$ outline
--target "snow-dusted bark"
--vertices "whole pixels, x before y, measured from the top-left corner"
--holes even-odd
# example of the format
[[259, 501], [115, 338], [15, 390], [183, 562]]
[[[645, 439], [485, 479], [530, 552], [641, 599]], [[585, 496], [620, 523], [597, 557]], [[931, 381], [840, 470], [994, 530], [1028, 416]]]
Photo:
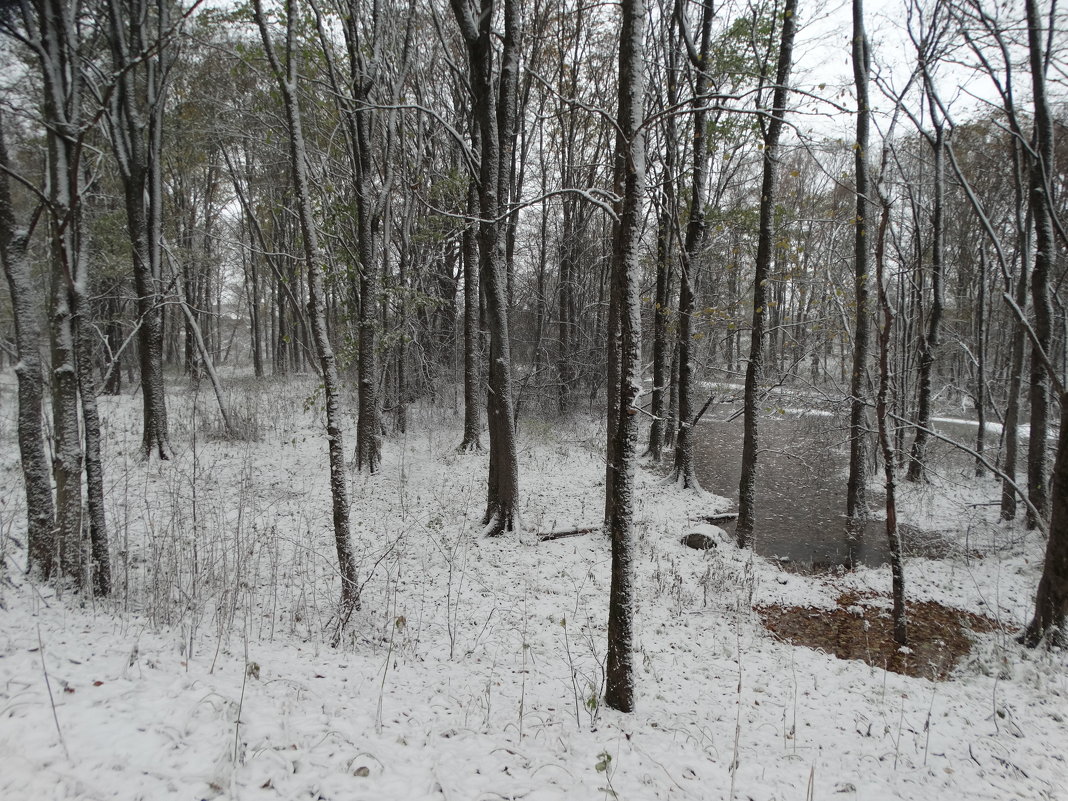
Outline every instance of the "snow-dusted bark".
[[933, 186], [931, 248], [932, 296], [926, 330], [922, 336], [917, 379], [917, 410], [915, 435], [909, 458], [908, 481], [921, 481], [926, 473], [926, 450], [931, 419], [932, 373], [941, 335], [941, 325], [944, 308], [944, 265], [945, 247], [944, 202], [945, 188], [944, 165], [945, 142], [944, 125], [937, 112], [930, 76], [925, 66], [924, 71], [924, 84], [930, 103], [935, 133], [927, 137], [932, 149], [932, 182]]
[[1065, 619], [1068, 614], [1068, 393], [1061, 391], [1060, 396], [1061, 409], [1060, 430], [1056, 458], [1052, 474], [1051, 515], [1043, 572], [1037, 589], [1035, 613], [1022, 639], [1029, 646], [1035, 646], [1048, 635], [1063, 642], [1068, 640], [1068, 633], [1065, 629]]
[[85, 319], [89, 304], [85, 289], [86, 251], [84, 241], [79, 261], [79, 277], [71, 291], [76, 341], [76, 361], [78, 385], [83, 424], [85, 480], [89, 538], [87, 572], [88, 585], [97, 596], [108, 596], [111, 591], [111, 569], [104, 501], [104, 474], [101, 453], [100, 419], [96, 401], [96, 379], [93, 362], [94, 337], [91, 325]]
[[[73, 314], [70, 303], [70, 294], [65, 274], [70, 264], [61, 252], [52, 258], [51, 316], [52, 402], [53, 434], [53, 474], [56, 496], [56, 521], [54, 551], [54, 567], [49, 577], [67, 576], [76, 579], [80, 585], [84, 582], [84, 550], [82, 540], [82, 457]], [[52, 227], [52, 248], [61, 250], [64, 236], [54, 220]]]
[[474, 221], [478, 214], [479, 203], [477, 181], [471, 176], [468, 187], [467, 213], [471, 220], [462, 232], [462, 255], [464, 278], [464, 420], [463, 438], [458, 450], [463, 452], [480, 451], [480, 405], [479, 293], [477, 225]]
[[335, 643], [359, 604], [359, 590], [356, 580], [356, 565], [349, 528], [350, 506], [347, 485], [339, 393], [340, 382], [334, 353], [327, 332], [325, 299], [317, 229], [313, 214], [307, 170], [307, 151], [303, 132], [302, 117], [296, 94], [298, 73], [294, 41], [298, 0], [286, 0], [286, 22], [285, 41], [281, 57], [276, 53], [260, 0], [253, 0], [255, 17], [269, 62], [283, 98], [289, 130], [290, 164], [304, 250], [305, 271], [308, 279], [308, 316], [322, 375], [325, 403], [334, 535], [342, 587]]
[[[714, 11], [713, 3], [705, 3], [702, 9], [699, 52], [690, 54], [690, 60], [696, 74], [692, 113], [694, 130], [693, 139], [693, 164], [691, 201], [681, 262], [678, 337], [679, 361], [678, 390], [678, 411], [679, 423], [674, 456], [674, 476], [679, 485], [686, 488], [699, 488], [693, 465], [692, 427], [695, 412], [691, 398], [693, 386], [693, 366], [691, 354], [693, 320], [695, 312], [695, 266], [705, 235], [706, 182], [708, 171], [708, 146], [706, 142], [707, 94], [710, 82], [706, 69], [708, 60]], [[680, 9], [677, 22], [684, 30], [686, 23], [685, 13]]]
[[38, 4], [22, 6], [23, 21], [28, 43], [35, 54], [41, 71], [42, 113], [46, 122], [48, 218], [50, 282], [50, 329], [53, 436], [53, 477], [55, 485], [56, 516], [49, 578], [72, 578], [80, 586], [86, 586], [88, 575], [82, 520], [82, 451], [78, 386], [75, 310], [76, 294], [84, 278], [81, 263], [81, 196], [84, 182], [78, 165], [82, 154], [83, 121], [82, 116], [83, 76], [80, 69], [80, 5], [62, 0], [42, 0]]
[[889, 397], [891, 377], [890, 354], [894, 315], [887, 293], [884, 273], [886, 231], [889, 219], [889, 207], [884, 199], [876, 246], [876, 279], [883, 322], [879, 335], [879, 381], [876, 399], [876, 414], [880, 446], [883, 459], [886, 521], [886, 529], [892, 571], [893, 629], [895, 641], [903, 646], [908, 640], [902, 546], [897, 519], [895, 474], [895, 456], [890, 429]]
[[853, 359], [850, 390], [850, 452], [847, 485], [847, 519], [851, 536], [859, 531], [858, 521], [867, 515], [866, 490], [867, 393], [867, 379], [870, 322], [868, 305], [870, 260], [869, 189], [868, 153], [870, 134], [869, 80], [870, 62], [869, 48], [864, 21], [863, 0], [852, 0], [853, 30], [852, 59], [857, 103], [857, 119], [855, 152], [856, 216], [854, 232], [854, 282], [855, 316], [853, 344]]
[[1035, 151], [1031, 161], [1029, 191], [1030, 207], [1035, 228], [1034, 266], [1031, 275], [1031, 288], [1035, 341], [1032, 345], [1029, 394], [1030, 406], [1030, 435], [1028, 455], [1028, 497], [1031, 502], [1027, 514], [1028, 528], [1038, 527], [1040, 523], [1036, 515], [1047, 515], [1049, 503], [1049, 464], [1046, 441], [1049, 424], [1050, 379], [1043, 361], [1044, 355], [1051, 354], [1053, 313], [1049, 284], [1058, 258], [1054, 234], [1052, 189], [1054, 172], [1054, 124], [1046, 91], [1047, 58], [1045, 51], [1046, 28], [1036, 0], [1026, 0], [1030, 62], [1033, 93]]
[[[486, 534], [495, 535], [516, 528], [519, 477], [510, 350], [505, 243], [503, 211], [508, 201], [501, 193], [510, 164], [504, 157], [514, 122], [515, 104], [515, 80], [496, 79], [493, 60], [495, 35], [493, 30], [494, 0], [481, 0], [478, 8], [468, 0], [451, 0], [451, 5], [468, 53], [473, 119], [479, 130], [479, 266], [486, 303], [486, 319], [490, 336], [488, 375], [487, 415], [490, 451], [486, 510], [483, 520]], [[502, 65], [510, 65], [515, 56], [519, 9], [517, 0], [504, 0], [505, 32]]]
[[[373, 109], [369, 106], [378, 46], [377, 41], [362, 41], [359, 28], [368, 12], [354, 0], [348, 0], [342, 26], [346, 47], [348, 72], [347, 81], [352, 91], [351, 99], [339, 90], [336, 94], [347, 130], [357, 215], [357, 251], [360, 263], [353, 295], [358, 298], [358, 410], [355, 453], [357, 470], [373, 473], [379, 469], [381, 448], [380, 439], [381, 423], [377, 384], [378, 376], [377, 331], [379, 323], [379, 267], [375, 258], [375, 235], [374, 231], [376, 198], [373, 183], [372, 145]], [[378, 3], [373, 3], [370, 15], [379, 15]], [[376, 31], [379, 26], [376, 18], [370, 25]]]
[[796, 30], [796, 0], [786, 0], [783, 11], [781, 34], [770, 121], [766, 122], [763, 140], [763, 168], [757, 250], [755, 262], [752, 319], [750, 337], [750, 353], [746, 371], [743, 402], [743, 442], [741, 475], [739, 489], [739, 515], [736, 527], [736, 536], [741, 547], [749, 546], [754, 529], [756, 470], [758, 447], [757, 393], [764, 357], [763, 341], [767, 311], [767, 285], [769, 281], [774, 235], [774, 209], [778, 183], [778, 151], [786, 108], [787, 89], [792, 63], [793, 44]]
[[106, 116], [112, 148], [123, 186], [139, 319], [138, 339], [143, 401], [143, 429], [142, 452], [147, 458], [154, 450], [162, 460], [169, 458], [170, 450], [163, 370], [162, 245], [162, 135], [168, 71], [173, 60], [168, 2], [161, 0], [108, 0], [108, 36], [116, 78]]
[[636, 538], [634, 514], [635, 494], [634, 465], [637, 453], [639, 399], [641, 392], [640, 243], [646, 172], [644, 131], [642, 127], [645, 89], [644, 56], [645, 0], [622, 0], [619, 67], [618, 140], [623, 158], [623, 203], [615, 251], [613, 304], [618, 308], [620, 347], [618, 394], [608, 398], [619, 409], [615, 434], [615, 462], [611, 473], [613, 502], [609, 522], [612, 546], [612, 561], [606, 665], [605, 703], [626, 713], [634, 709], [633, 620]]
[[42, 336], [39, 291], [27, 256], [28, 232], [17, 227], [6, 169], [9, 165], [3, 133], [3, 117], [0, 116], [0, 239], [0, 255], [10, 292], [19, 361], [15, 368], [18, 384], [19, 402], [17, 432], [26, 499], [28, 564], [31, 571], [39, 575], [50, 575], [53, 570], [53, 539], [54, 509], [48, 465], [42, 438], [42, 401], [44, 387], [40, 351]]

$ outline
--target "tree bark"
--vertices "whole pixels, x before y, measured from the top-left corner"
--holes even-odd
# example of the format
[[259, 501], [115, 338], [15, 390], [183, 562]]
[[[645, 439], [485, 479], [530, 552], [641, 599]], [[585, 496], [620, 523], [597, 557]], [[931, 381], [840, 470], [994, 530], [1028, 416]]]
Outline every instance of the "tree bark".
[[929, 137], [933, 152], [933, 189], [931, 274], [932, 278], [932, 297], [927, 329], [922, 338], [917, 382], [917, 397], [916, 430], [909, 458], [907, 480], [914, 482], [922, 481], [925, 477], [927, 464], [926, 449], [931, 419], [932, 374], [937, 349], [940, 343], [941, 323], [944, 307], [943, 293], [944, 273], [944, 127], [936, 109], [928, 71], [924, 68], [925, 89], [928, 93], [935, 129], [933, 137]]
[[1034, 265], [1031, 275], [1031, 291], [1036, 341], [1032, 343], [1029, 392], [1030, 408], [1030, 434], [1028, 454], [1028, 497], [1031, 502], [1027, 514], [1027, 528], [1037, 528], [1041, 522], [1036, 515], [1047, 515], [1049, 505], [1047, 432], [1049, 427], [1049, 409], [1050, 379], [1043, 362], [1045, 356], [1051, 354], [1053, 312], [1049, 289], [1051, 273], [1055, 266], [1057, 257], [1053, 221], [1052, 177], [1054, 173], [1054, 126], [1046, 93], [1046, 65], [1043, 23], [1036, 0], [1026, 0], [1030, 64], [1033, 91], [1035, 153], [1030, 167], [1029, 195], [1030, 207], [1035, 227], [1035, 250]]
[[640, 243], [645, 175], [645, 142], [642, 127], [645, 84], [644, 71], [644, 39], [645, 9], [643, 0], [622, 0], [623, 17], [620, 38], [618, 128], [624, 159], [624, 190], [615, 266], [617, 277], [613, 299], [619, 310], [621, 348], [620, 353], [618, 395], [609, 399], [618, 407], [615, 454], [616, 464], [612, 473], [613, 501], [609, 523], [612, 546], [612, 560], [606, 665], [605, 703], [612, 708], [625, 712], [634, 710], [633, 642], [634, 562], [636, 555], [634, 462], [636, 457], [638, 401], [641, 393], [641, 327], [639, 291]]
[[452, 8], [467, 49], [470, 74], [473, 118], [479, 129], [479, 264], [486, 305], [486, 319], [490, 335], [487, 408], [490, 453], [487, 489], [487, 507], [483, 519], [485, 534], [493, 536], [516, 528], [519, 477], [510, 350], [504, 222], [509, 166], [508, 147], [515, 109], [515, 83], [505, 72], [515, 67], [519, 17], [518, 0], [505, 0], [504, 9], [505, 30], [501, 73], [495, 87], [493, 16], [495, 0], [481, 0], [478, 9], [468, 0], [451, 0]]
[[[475, 176], [470, 176], [467, 193], [467, 213], [469, 220], [462, 233], [461, 243], [464, 278], [464, 420], [463, 439], [458, 449], [462, 452], [481, 451], [480, 434], [480, 368], [479, 287], [477, 225], [479, 209], [478, 184]], [[477, 126], [472, 134], [477, 151]]]
[[860, 523], [867, 515], [866, 483], [867, 401], [866, 377], [869, 353], [869, 273], [870, 269], [869, 214], [869, 180], [868, 157], [870, 122], [869, 91], [870, 56], [864, 21], [863, 0], [852, 0], [853, 28], [852, 59], [857, 99], [857, 139], [854, 152], [856, 195], [856, 217], [854, 225], [854, 276], [855, 320], [853, 343], [853, 360], [850, 391], [850, 453], [847, 486], [847, 529], [850, 537], [857, 537], [862, 529]]
[[[163, 0], [153, 4], [146, 0], [108, 0], [108, 31], [116, 80], [107, 117], [111, 141], [124, 193], [140, 324], [138, 338], [143, 400], [143, 428], [142, 453], [147, 458], [154, 450], [161, 459], [169, 459], [170, 450], [163, 369], [162, 244], [162, 136], [167, 77], [171, 60], [168, 4]], [[150, 27], [155, 22], [155, 40]]]
[[18, 385], [18, 403], [17, 432], [26, 502], [28, 567], [33, 575], [47, 576], [53, 573], [53, 530], [55, 515], [48, 465], [43, 443], [42, 406], [44, 383], [40, 350], [42, 338], [37, 284], [32, 274], [28, 253], [29, 232], [18, 227], [14, 211], [7, 170], [10, 165], [4, 139], [4, 118], [0, 114], [0, 256], [10, 292], [18, 358], [15, 369]]
[[1066, 639], [1065, 618], [1068, 613], [1068, 393], [1062, 392], [1060, 396], [1061, 409], [1060, 428], [1056, 457], [1053, 470], [1053, 485], [1050, 523], [1043, 572], [1037, 589], [1035, 613], [1022, 638], [1023, 642], [1031, 647], [1037, 646], [1048, 634], [1062, 641]]
[[876, 247], [876, 264], [879, 301], [883, 316], [883, 324], [879, 339], [879, 383], [876, 401], [876, 412], [884, 472], [886, 524], [892, 576], [892, 613], [894, 639], [901, 645], [905, 645], [908, 640], [902, 546], [897, 520], [894, 448], [889, 429], [890, 348], [894, 319], [893, 311], [887, 294], [884, 273], [886, 228], [889, 220], [889, 206], [884, 199]]
[[758, 444], [757, 395], [764, 357], [763, 339], [766, 319], [767, 292], [772, 256], [774, 233], [774, 207], [778, 181], [778, 150], [786, 107], [788, 83], [792, 62], [793, 45], [796, 29], [796, 0], [785, 0], [771, 114], [764, 133], [763, 167], [757, 250], [755, 263], [750, 350], [745, 379], [743, 402], [743, 434], [742, 467], [739, 488], [739, 516], [736, 528], [736, 535], [740, 548], [750, 545], [755, 523], [755, 496]]
[[317, 229], [314, 221], [307, 168], [307, 156], [301, 113], [296, 94], [298, 73], [294, 39], [298, 0], [286, 0], [286, 35], [282, 61], [275, 51], [260, 0], [253, 0], [254, 13], [266, 53], [284, 101], [289, 131], [290, 166], [298, 210], [308, 284], [308, 315], [322, 375], [326, 408], [326, 429], [328, 445], [333, 527], [341, 581], [341, 595], [334, 643], [338, 643], [351, 615], [359, 606], [359, 588], [356, 582], [356, 562], [350, 538], [349, 524], [350, 508], [346, 476], [339, 389], [340, 383], [335, 356], [326, 330], [325, 301]]
[[[705, 215], [707, 168], [708, 156], [706, 139], [707, 93], [710, 82], [707, 70], [714, 5], [710, 2], [703, 4], [700, 28], [700, 50], [696, 53], [690, 53], [690, 62], [696, 74], [692, 112], [694, 129], [693, 136], [693, 172], [691, 201], [683, 251], [681, 255], [678, 337], [679, 366], [678, 387], [678, 413], [679, 423], [674, 452], [674, 479], [680, 487], [688, 489], [701, 489], [694, 471], [693, 456], [692, 428], [694, 424], [691, 394], [693, 387], [693, 366], [691, 351], [696, 300], [694, 287], [696, 264], [705, 235]], [[681, 2], [676, 11], [678, 24], [683, 32], [687, 24]]]

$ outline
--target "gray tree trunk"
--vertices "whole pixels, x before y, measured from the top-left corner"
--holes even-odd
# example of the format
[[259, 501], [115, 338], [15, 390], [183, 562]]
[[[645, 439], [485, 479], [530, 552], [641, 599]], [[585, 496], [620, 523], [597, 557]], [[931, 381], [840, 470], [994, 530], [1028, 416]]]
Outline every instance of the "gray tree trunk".
[[164, 0], [108, 0], [108, 32], [116, 80], [107, 115], [110, 138], [124, 192], [140, 327], [138, 337], [143, 403], [143, 455], [148, 458], [154, 450], [162, 460], [169, 458], [170, 450], [163, 369], [162, 244], [162, 137], [168, 73], [173, 60], [168, 3]]
[[879, 339], [879, 382], [876, 400], [876, 413], [880, 444], [883, 458], [886, 524], [892, 576], [893, 630], [895, 641], [902, 645], [906, 645], [908, 638], [902, 546], [897, 520], [894, 448], [889, 428], [890, 353], [894, 316], [887, 293], [884, 273], [886, 228], [889, 220], [889, 206], [884, 199], [876, 246], [876, 278], [883, 321]]
[[612, 301], [618, 308], [620, 343], [618, 395], [609, 397], [609, 403], [618, 407], [614, 469], [612, 473], [613, 501], [609, 522], [612, 546], [612, 560], [606, 665], [605, 703], [612, 708], [625, 712], [634, 710], [633, 644], [634, 563], [637, 553], [634, 519], [635, 497], [634, 464], [637, 452], [638, 412], [641, 384], [640, 249], [642, 219], [642, 202], [645, 186], [645, 139], [642, 127], [645, 88], [644, 59], [645, 6], [643, 0], [622, 0], [622, 23], [620, 35], [618, 118], [619, 143], [623, 146], [624, 190], [614, 271], [617, 275]]
[[483, 520], [487, 536], [515, 530], [519, 479], [510, 348], [504, 226], [510, 163], [508, 149], [515, 111], [515, 83], [508, 72], [516, 68], [519, 13], [518, 0], [504, 0], [505, 31], [500, 75], [494, 75], [494, 0], [482, 0], [477, 7], [468, 0], [451, 0], [451, 5], [467, 50], [469, 64], [473, 118], [479, 129], [479, 264], [486, 307], [486, 319], [490, 340], [488, 377], [487, 414], [490, 444], [486, 510]]
[[796, 0], [785, 0], [770, 122], [766, 123], [764, 134], [763, 168], [757, 251], [755, 263], [750, 351], [746, 372], [743, 399], [743, 436], [742, 465], [739, 489], [739, 515], [736, 526], [736, 536], [740, 548], [750, 545], [755, 523], [755, 496], [758, 444], [757, 395], [764, 357], [763, 343], [767, 306], [767, 285], [771, 266], [774, 235], [774, 210], [778, 179], [778, 151], [786, 108], [787, 86], [792, 65], [793, 44], [796, 30]]
[[[692, 104], [693, 126], [693, 169], [691, 201], [683, 251], [681, 257], [678, 335], [679, 368], [678, 381], [678, 415], [679, 423], [674, 452], [674, 479], [683, 488], [701, 489], [694, 471], [693, 457], [692, 428], [695, 421], [691, 395], [693, 387], [693, 366], [691, 354], [693, 320], [696, 302], [694, 289], [696, 264], [704, 240], [707, 167], [708, 158], [706, 138], [707, 93], [710, 82], [707, 71], [714, 7], [711, 2], [702, 5], [699, 52], [689, 52], [690, 63], [696, 74]], [[677, 12], [677, 20], [685, 40], [689, 42], [685, 13], [680, 3]]]
[[[481, 405], [479, 400], [481, 375], [480, 365], [479, 290], [477, 219], [479, 207], [478, 184], [474, 176], [469, 178], [467, 201], [467, 213], [469, 220], [462, 233], [462, 256], [464, 279], [464, 420], [463, 436], [459, 451], [470, 452], [482, 450], [480, 439], [480, 425]], [[472, 132], [473, 142], [477, 143], [477, 126]]]
[[1026, 0], [1029, 47], [1035, 121], [1035, 153], [1031, 164], [1029, 188], [1030, 208], [1035, 227], [1035, 256], [1031, 279], [1031, 291], [1036, 341], [1032, 343], [1029, 395], [1030, 405], [1030, 434], [1028, 454], [1028, 497], [1031, 502], [1027, 514], [1027, 526], [1034, 529], [1041, 523], [1037, 516], [1049, 514], [1049, 465], [1047, 439], [1049, 424], [1050, 378], [1044, 364], [1044, 357], [1051, 353], [1053, 312], [1049, 289], [1051, 273], [1056, 264], [1057, 254], [1054, 234], [1052, 184], [1054, 172], [1054, 126], [1046, 91], [1046, 64], [1043, 21], [1036, 0]]
[[925, 88], [928, 93], [934, 124], [934, 136], [928, 137], [933, 153], [933, 191], [931, 263], [932, 285], [932, 301], [927, 323], [927, 328], [922, 337], [917, 380], [917, 397], [916, 430], [909, 458], [907, 480], [917, 482], [924, 479], [927, 465], [926, 450], [931, 419], [932, 374], [937, 350], [940, 344], [941, 324], [944, 307], [943, 291], [944, 267], [944, 127], [936, 109], [929, 76], [925, 69], [924, 76]]
[[869, 181], [868, 152], [870, 135], [870, 112], [868, 87], [870, 68], [870, 56], [864, 21], [863, 0], [853, 0], [852, 8], [853, 22], [852, 60], [857, 99], [857, 138], [855, 150], [856, 216], [854, 232], [854, 271], [855, 309], [854, 346], [850, 393], [850, 453], [847, 486], [847, 525], [850, 536], [857, 536], [861, 530], [859, 522], [867, 516], [866, 482], [867, 396], [866, 380], [869, 354], [869, 274], [870, 270]]
[[18, 383], [18, 412], [17, 433], [26, 500], [28, 566], [32, 574], [45, 577], [53, 573], [53, 530], [55, 515], [47, 458], [44, 450], [42, 424], [42, 404], [44, 385], [40, 349], [42, 340], [40, 299], [27, 254], [29, 231], [18, 227], [14, 211], [7, 170], [10, 166], [4, 140], [3, 118], [0, 114], [0, 254], [10, 293], [15, 329], [18, 360], [15, 370]]
[[296, 196], [304, 254], [304, 265], [308, 282], [308, 316], [323, 381], [326, 410], [333, 525], [341, 582], [341, 593], [335, 640], [337, 645], [352, 613], [359, 607], [359, 589], [356, 579], [357, 568], [349, 530], [350, 508], [346, 476], [339, 389], [340, 383], [335, 356], [327, 334], [325, 300], [317, 228], [314, 221], [307, 168], [307, 155], [301, 113], [296, 95], [298, 70], [294, 44], [298, 0], [286, 0], [286, 31], [282, 58], [275, 52], [260, 0], [253, 0], [255, 17], [267, 56], [284, 101], [289, 129], [290, 161], [294, 192]]

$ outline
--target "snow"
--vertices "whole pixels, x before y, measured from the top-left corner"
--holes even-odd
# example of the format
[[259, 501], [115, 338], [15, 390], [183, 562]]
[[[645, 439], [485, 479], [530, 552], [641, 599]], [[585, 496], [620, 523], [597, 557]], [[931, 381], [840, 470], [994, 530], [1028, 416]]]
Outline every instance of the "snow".
[[[604, 475], [603, 434], [596, 420], [543, 423], [524, 420], [520, 430], [521, 512], [528, 534], [483, 539], [486, 454], [457, 454], [462, 417], [448, 409], [412, 411], [408, 433], [385, 440], [381, 473], [371, 477], [350, 472], [354, 544], [361, 559], [362, 602], [339, 649], [329, 648], [331, 612], [338, 593], [330, 518], [326, 445], [313, 381], [233, 382], [234, 404], [260, 423], [262, 442], [215, 441], [214, 398], [184, 390], [169, 394], [174, 460], [141, 462], [138, 397], [100, 398], [116, 593], [99, 602], [29, 584], [18, 573], [24, 514], [14, 435], [14, 378], [7, 370], [0, 381], [0, 550], [9, 565], [0, 601], [0, 799], [511, 799], [619, 798], [1068, 799], [1068, 672], [1063, 651], [1027, 651], [1006, 632], [978, 635], [975, 651], [948, 683], [910, 678], [777, 641], [761, 625], [752, 606], [773, 603], [829, 607], [844, 588], [889, 590], [888, 567], [835, 576], [800, 576], [744, 551], [700, 517], [727, 509], [726, 500], [675, 487], [646, 465], [637, 477], [636, 713], [623, 715], [602, 706], [610, 545], [601, 533], [538, 543], [528, 532], [591, 526], [602, 517]], [[921, 491], [902, 486], [903, 522], [937, 524], [963, 546], [952, 560], [910, 559], [906, 565], [910, 598], [937, 600], [1021, 626], [1029, 614], [1044, 547], [1039, 535], [996, 522], [996, 507], [970, 506], [997, 496], [996, 484], [945, 477]], [[692, 531], [716, 536], [720, 547], [694, 552], [678, 541]]]

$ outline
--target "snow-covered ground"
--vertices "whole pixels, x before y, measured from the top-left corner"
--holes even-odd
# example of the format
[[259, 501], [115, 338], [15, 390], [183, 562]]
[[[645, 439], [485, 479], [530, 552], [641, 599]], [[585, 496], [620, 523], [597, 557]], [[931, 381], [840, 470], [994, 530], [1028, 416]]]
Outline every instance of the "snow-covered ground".
[[[0, 592], [0, 799], [163, 799], [660, 799], [1068, 799], [1068, 671], [1064, 651], [1024, 650], [1005, 632], [979, 635], [972, 655], [946, 683], [910, 678], [778, 641], [763, 628], [753, 606], [771, 603], [830, 607], [843, 587], [889, 590], [886, 568], [827, 578], [791, 574], [724, 541], [710, 552], [689, 550], [678, 539], [696, 530], [720, 534], [699, 518], [727, 507], [722, 498], [684, 493], [643, 470], [637, 617], [637, 711], [627, 716], [601, 706], [610, 548], [599, 533], [539, 543], [534, 532], [598, 523], [603, 507], [603, 447], [595, 421], [524, 423], [520, 432], [523, 535], [481, 540], [486, 455], [458, 455], [459, 421], [451, 408], [413, 413], [407, 434], [386, 440], [381, 474], [352, 476], [354, 538], [362, 561], [363, 603], [339, 649], [327, 645], [337, 587], [326, 481], [326, 456], [314, 381], [237, 382], [233, 402], [263, 435], [258, 442], [212, 440], [213, 398], [183, 390], [170, 396], [175, 460], [140, 462], [138, 398], [102, 399], [115, 594], [108, 600], [89, 601], [27, 584], [19, 574], [24, 513], [14, 430], [15, 399], [9, 371], [0, 385], [0, 533], [7, 571]], [[996, 485], [971, 481], [905, 493], [906, 519], [954, 532], [962, 546], [953, 560], [913, 559], [906, 564], [909, 595], [990, 615], [1010, 626], [1026, 623], [1041, 564], [1042, 538], [996, 521]]]

